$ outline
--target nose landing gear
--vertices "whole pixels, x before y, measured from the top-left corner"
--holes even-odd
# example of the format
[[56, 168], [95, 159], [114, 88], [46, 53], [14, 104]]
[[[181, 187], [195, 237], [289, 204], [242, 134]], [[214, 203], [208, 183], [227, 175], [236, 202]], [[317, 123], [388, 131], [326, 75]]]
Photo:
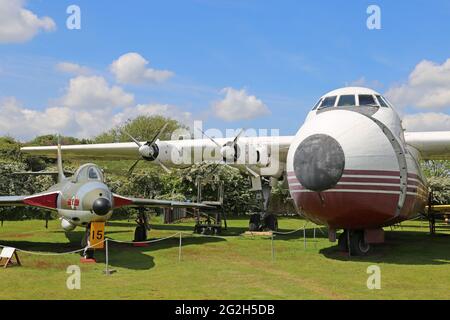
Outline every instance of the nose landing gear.
[[371, 247], [369, 243], [366, 242], [363, 230], [346, 230], [338, 237], [338, 247], [340, 251], [348, 252], [352, 256], [363, 256], [369, 253]]
[[278, 230], [278, 221], [277, 216], [272, 213], [268, 212], [269, 205], [271, 194], [272, 188], [271, 181], [265, 179], [261, 177], [251, 177], [252, 191], [256, 192], [256, 197], [259, 201], [260, 207], [261, 212], [250, 215], [249, 226], [249, 231], [255, 232], [267, 230], [276, 231]]
[[135, 230], [134, 237], [134, 242], [142, 242], [147, 240], [147, 232], [150, 231], [151, 227], [150, 226], [148, 217], [143, 208], [138, 208], [138, 216], [136, 220], [137, 226]]

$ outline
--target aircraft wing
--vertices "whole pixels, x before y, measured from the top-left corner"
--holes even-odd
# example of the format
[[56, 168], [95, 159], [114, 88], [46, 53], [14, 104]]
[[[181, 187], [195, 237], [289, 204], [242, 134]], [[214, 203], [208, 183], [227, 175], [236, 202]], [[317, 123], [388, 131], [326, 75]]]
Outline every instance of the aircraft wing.
[[24, 203], [25, 197], [23, 196], [0, 196], [0, 207], [5, 206], [22, 206], [26, 205]]
[[[64, 157], [76, 159], [111, 160], [135, 160], [140, 159], [139, 148], [135, 143], [109, 143], [105, 144], [92, 144], [70, 145], [66, 145], [61, 147]], [[45, 146], [43, 147], [25, 147], [21, 148], [21, 152], [39, 156], [45, 156], [53, 158], [57, 155], [57, 146]]]
[[143, 207], [166, 208], [180, 208], [203, 209], [211, 209], [215, 207], [208, 205], [199, 203], [185, 202], [174, 201], [166, 200], [148, 199], [127, 197], [121, 196], [114, 194], [114, 208], [127, 207]]
[[405, 133], [405, 139], [407, 144], [413, 147], [419, 151], [421, 155], [424, 160], [450, 160], [450, 131], [438, 131], [436, 132], [409, 132]]
[[[161, 141], [156, 141], [155, 144], [158, 149], [158, 160], [169, 166], [188, 165], [205, 161], [214, 161], [221, 160], [220, 147], [230, 142], [234, 139], [224, 138], [212, 140], [208, 139], [193, 139]], [[133, 142], [129, 143], [114, 143], [98, 144], [66, 145], [61, 147], [64, 157], [87, 160], [135, 160], [142, 159], [138, 145]], [[275, 155], [280, 162], [285, 162], [290, 145], [294, 137], [292, 136], [268, 137], [262, 136], [260, 137], [243, 137], [238, 140], [240, 146], [252, 147], [255, 152], [259, 152], [260, 156], [269, 155], [274, 156], [274, 149], [279, 154]], [[39, 156], [56, 157], [57, 153], [57, 147], [53, 146], [46, 147], [25, 147], [21, 148], [21, 152]], [[184, 156], [192, 154], [201, 156], [188, 156], [188, 161]], [[143, 145], [147, 142], [139, 142]]]
[[50, 192], [46, 193], [42, 193], [29, 196], [0, 196], [0, 206], [6, 207], [13, 206], [27, 206], [43, 208], [53, 210], [57, 209], [57, 201], [59, 192]]
[[433, 205], [432, 208], [433, 211], [436, 211], [446, 213], [450, 213], [450, 205]]

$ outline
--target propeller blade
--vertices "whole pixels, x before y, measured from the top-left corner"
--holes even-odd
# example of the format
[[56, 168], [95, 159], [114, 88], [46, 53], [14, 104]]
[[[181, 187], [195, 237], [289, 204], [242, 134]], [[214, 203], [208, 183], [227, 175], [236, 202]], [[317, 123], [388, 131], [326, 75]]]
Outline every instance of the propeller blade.
[[152, 145], [153, 145], [158, 138], [165, 130], [168, 125], [168, 123], [165, 123], [158, 131], [153, 138], [153, 139], [147, 142], [147, 145], [151, 146]]
[[156, 160], [156, 161], [166, 172], [170, 174], [171, 172], [171, 170], [164, 165], [160, 160]]
[[200, 132], [215, 144], [220, 148], [222, 148], [222, 146], [218, 143], [211, 137], [207, 135], [204, 131], [199, 128], [197, 128]]
[[128, 171], [128, 176], [132, 176], [131, 175], [133, 172], [138, 163], [142, 160], [140, 159], [138, 160], [132, 165]]
[[247, 166], [246, 166], [247, 171], [256, 178], [258, 178], [261, 176], [249, 167]]
[[243, 128], [235, 138], [233, 141], [233, 145], [235, 145], [240, 137], [240, 136], [247, 130]]
[[121, 131], [125, 134], [134, 142], [140, 147], [143, 145], [138, 141], [130, 134], [127, 131], [123, 130]]

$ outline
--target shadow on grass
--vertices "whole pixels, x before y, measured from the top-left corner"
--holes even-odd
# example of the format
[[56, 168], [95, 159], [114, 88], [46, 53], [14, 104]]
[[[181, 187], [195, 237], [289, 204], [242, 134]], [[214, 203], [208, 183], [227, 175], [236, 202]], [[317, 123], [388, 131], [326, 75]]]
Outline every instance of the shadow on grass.
[[[135, 247], [130, 244], [128, 244], [109, 242], [109, 262], [110, 266], [136, 270], [145, 270], [153, 268], [155, 265], [154, 258], [148, 254], [156, 251], [179, 247], [179, 238], [172, 238], [159, 242], [151, 243], [146, 247]], [[200, 246], [206, 243], [216, 243], [226, 241], [220, 238], [196, 237], [182, 238], [182, 249], [188, 246]], [[96, 258], [98, 263], [105, 263], [105, 254], [103, 250]], [[178, 255], [174, 255], [174, 259], [173, 263], [178, 263]]]
[[425, 232], [407, 231], [387, 231], [385, 235], [385, 243], [380, 245], [373, 245], [371, 250], [368, 255], [359, 257], [349, 257], [348, 254], [340, 251], [337, 246], [333, 246], [319, 250], [321, 254], [330, 259], [334, 260], [392, 264], [405, 265], [439, 265], [450, 264], [450, 234], [437, 234], [432, 236]]
[[[179, 247], [179, 238], [171, 238], [159, 242], [151, 243], [146, 247], [135, 247], [131, 244], [109, 242], [109, 263], [110, 267], [115, 267], [136, 270], [147, 270], [155, 267], [154, 257], [148, 253], [166, 249]], [[80, 241], [84, 234], [82, 231], [69, 233], [73, 241], [69, 243], [40, 242], [4, 240], [0, 241], [2, 245], [33, 252], [52, 253], [64, 253], [81, 249]], [[187, 246], [193, 246], [202, 245], [206, 243], [214, 243], [227, 241], [221, 238], [205, 237], [186, 237], [182, 239], [182, 249]], [[105, 250], [99, 250], [94, 254], [98, 264], [105, 264]]]
[[[182, 231], [191, 233], [194, 229], [194, 224], [190, 225], [180, 224], [151, 224], [151, 229], [161, 231], [169, 231], [178, 232]], [[222, 229], [221, 236], [236, 236], [240, 235], [248, 230], [248, 227], [242, 227], [228, 226], [226, 230]], [[121, 227], [130, 228], [134, 229], [136, 227], [136, 223], [129, 222], [108, 222], [106, 226], [117, 227]]]

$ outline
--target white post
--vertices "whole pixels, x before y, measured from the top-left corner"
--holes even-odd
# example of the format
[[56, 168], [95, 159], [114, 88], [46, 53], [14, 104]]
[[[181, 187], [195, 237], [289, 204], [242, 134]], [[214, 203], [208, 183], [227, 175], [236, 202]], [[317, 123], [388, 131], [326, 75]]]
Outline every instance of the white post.
[[181, 262], [182, 254], [182, 234], [180, 231], [179, 240], [179, 262]]
[[274, 235], [272, 231], [271, 242], [271, 246], [272, 262], [276, 261], [275, 260], [274, 244]]
[[303, 230], [304, 236], [304, 248], [306, 251], [306, 245], [307, 247], [306, 240], [306, 227], [305, 225]]
[[108, 238], [106, 238], [105, 241], [105, 256], [106, 254], [105, 261], [105, 265], [106, 263], [105, 270], [105, 274], [108, 275], [109, 275], [109, 253], [108, 242]]
[[314, 247], [316, 248], [317, 247], [316, 234], [316, 226], [314, 226], [314, 231], [313, 235], [314, 239]]

